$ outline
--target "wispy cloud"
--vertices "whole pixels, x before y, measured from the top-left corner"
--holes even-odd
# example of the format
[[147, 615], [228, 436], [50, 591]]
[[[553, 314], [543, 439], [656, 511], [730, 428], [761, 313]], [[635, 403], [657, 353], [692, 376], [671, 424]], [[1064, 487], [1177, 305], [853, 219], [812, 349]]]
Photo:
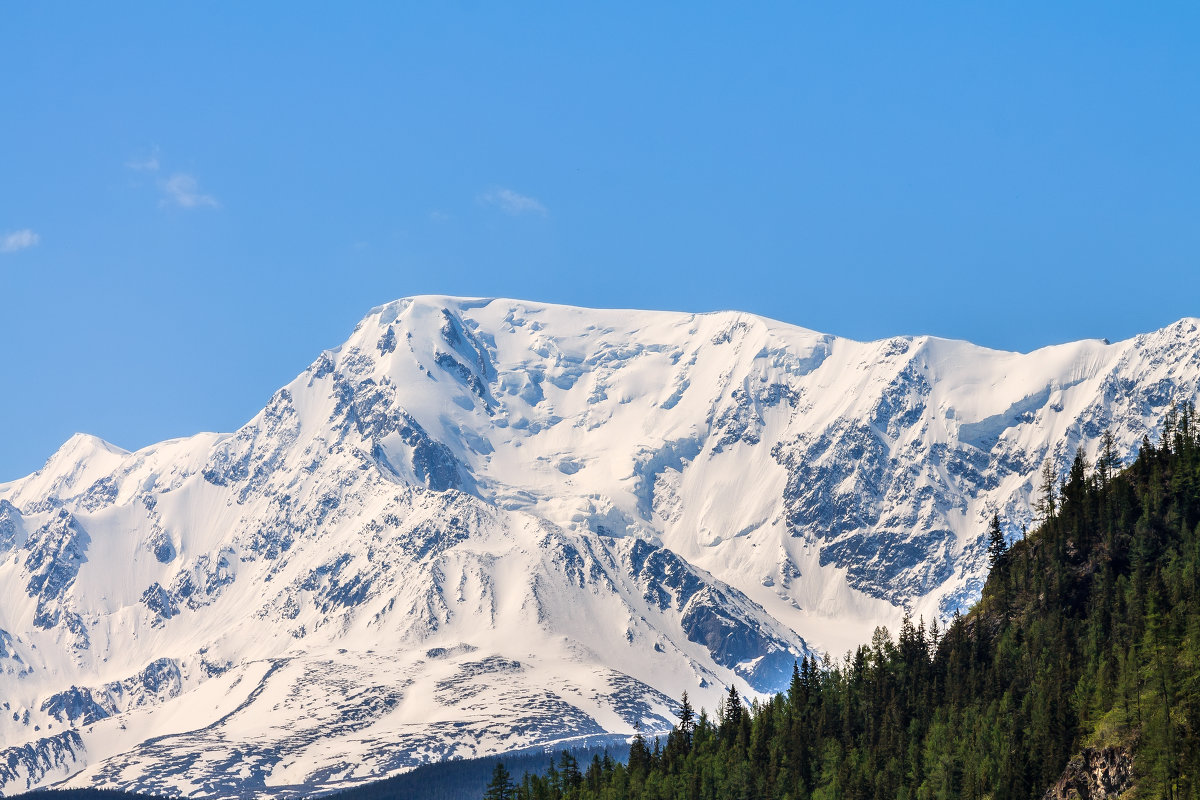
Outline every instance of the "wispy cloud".
[[506, 213], [514, 216], [528, 214], [547, 215], [547, 208], [535, 198], [521, 194], [506, 188], [496, 188], [479, 195], [480, 202], [497, 208]]
[[125, 162], [124, 166], [132, 170], [142, 172], [156, 172], [160, 169], [159, 152], [157, 146], [150, 155], [144, 157], [134, 158]]
[[[200, 191], [198, 181], [193, 175], [182, 172], [173, 172], [170, 176], [158, 180], [157, 185], [161, 192], [160, 204], [164, 206], [174, 206], [187, 209], [207, 208], [219, 208], [220, 204], [214, 196]], [[132, 158], [124, 163], [125, 167], [136, 172], [159, 173], [162, 168], [159, 149], [156, 145], [149, 154]]]
[[162, 204], [167, 205], [174, 205], [182, 208], [191, 209], [206, 207], [219, 208], [219, 203], [215, 197], [201, 192], [196, 179], [191, 175], [184, 173], [175, 173], [159, 183], [163, 195]]
[[40, 235], [30, 229], [22, 229], [6, 234], [0, 241], [0, 252], [6, 253], [10, 253], [32, 247], [38, 244], [40, 240]]

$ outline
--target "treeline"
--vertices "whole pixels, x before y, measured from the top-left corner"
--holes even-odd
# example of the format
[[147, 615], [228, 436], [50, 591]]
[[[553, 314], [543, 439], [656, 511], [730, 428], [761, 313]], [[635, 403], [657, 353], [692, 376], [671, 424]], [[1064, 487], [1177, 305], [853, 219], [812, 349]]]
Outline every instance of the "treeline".
[[[480, 787], [493, 775], [498, 760], [494, 755], [471, 759], [454, 759], [422, 765], [402, 774], [331, 794], [327, 792], [310, 795], [336, 800], [478, 800]], [[518, 774], [525, 771], [539, 772], [545, 768], [548, 760], [555, 757], [544, 753], [526, 752], [504, 756], [504, 767]], [[582, 759], [585, 763], [594, 755], [609, 755], [609, 751], [601, 747], [589, 747], [570, 751], [565, 757], [577, 762]], [[619, 744], [611, 750], [612, 756], [623, 757], [627, 748]]]
[[1051, 468], [1043, 472], [1038, 501], [1039, 526], [1009, 546], [993, 518], [989, 539], [992, 568], [979, 604], [944, 630], [906, 619], [894, 638], [885, 629], [840, 661], [798, 663], [787, 692], [746, 707], [734, 689], [713, 716], [695, 712], [684, 696], [677, 725], [664, 742], [635, 739], [626, 765], [598, 757], [582, 767], [569, 758], [549, 772], [515, 781], [500, 765], [486, 791], [487, 800], [697, 799], [848, 800], [1040, 799], [1082, 747], [1115, 747], [1133, 754], [1133, 781], [1138, 799], [1200, 800], [1200, 480], [1200, 430], [1191, 404], [1170, 413], [1158, 446], [1144, 439], [1137, 460], [1122, 471], [1106, 434], [1097, 463], [1089, 466], [1080, 452], [1061, 481]]

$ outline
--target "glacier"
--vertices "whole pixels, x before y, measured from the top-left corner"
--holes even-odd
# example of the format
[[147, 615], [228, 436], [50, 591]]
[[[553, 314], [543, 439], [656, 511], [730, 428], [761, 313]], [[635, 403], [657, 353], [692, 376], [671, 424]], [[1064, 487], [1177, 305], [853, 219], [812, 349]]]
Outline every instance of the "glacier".
[[750, 696], [784, 686], [796, 658], [841, 653], [905, 616], [944, 619], [976, 598], [986, 574], [985, 522], [998, 513], [1011, 537], [1031, 522], [1035, 476], [1045, 462], [1063, 473], [1078, 447], [1094, 458], [1105, 429], [1128, 458], [1176, 402], [1196, 399], [1200, 377], [1200, 321], [1191, 319], [1118, 343], [1092, 339], [1015, 354], [927, 336], [857, 342], [738, 312], [700, 314], [576, 308], [515, 300], [423, 296], [372, 309], [341, 346], [324, 352], [236, 433], [200, 433], [129, 452], [89, 435], [74, 435], [36, 473], [0, 486], [0, 794], [44, 786], [95, 786], [204, 797], [291, 796], [358, 785], [431, 761], [544, 747], [593, 744], [669, 728], [680, 692], [713, 709], [731, 683]]

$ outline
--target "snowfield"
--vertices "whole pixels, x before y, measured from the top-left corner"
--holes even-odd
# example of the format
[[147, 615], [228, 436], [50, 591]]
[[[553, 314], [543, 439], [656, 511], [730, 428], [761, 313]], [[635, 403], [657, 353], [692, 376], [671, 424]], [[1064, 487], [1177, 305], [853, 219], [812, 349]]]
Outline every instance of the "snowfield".
[[49, 785], [119, 787], [182, 796], [288, 795], [355, 785], [432, 761], [558, 744], [591, 743], [669, 728], [680, 692], [713, 709], [731, 682], [749, 694], [779, 689], [802, 654], [842, 653], [905, 614], [944, 618], [977, 596], [985, 571], [985, 521], [998, 511], [1011, 537], [1030, 521], [1033, 481], [1046, 460], [1064, 473], [1077, 446], [1093, 456], [1105, 428], [1128, 457], [1176, 401], [1196, 398], [1200, 373], [1200, 321], [1192, 319], [1117, 344], [1085, 340], [1020, 355], [925, 336], [857, 343], [742, 313], [694, 314], [584, 309], [508, 300], [417, 297], [374, 308], [341, 347], [324, 352], [239, 431], [171, 440], [131, 453], [85, 434], [72, 437], [37, 473], [0, 487], [0, 794]]

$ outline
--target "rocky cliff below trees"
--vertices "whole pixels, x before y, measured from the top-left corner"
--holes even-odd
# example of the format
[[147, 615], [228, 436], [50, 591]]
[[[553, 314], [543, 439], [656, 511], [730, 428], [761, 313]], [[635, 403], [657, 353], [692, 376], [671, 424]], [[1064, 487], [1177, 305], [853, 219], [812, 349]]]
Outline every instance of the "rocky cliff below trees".
[[1078, 755], [1072, 758], [1062, 776], [1043, 796], [1043, 800], [1116, 800], [1132, 787], [1132, 756], [1126, 748], [1118, 747], [1086, 748]]

